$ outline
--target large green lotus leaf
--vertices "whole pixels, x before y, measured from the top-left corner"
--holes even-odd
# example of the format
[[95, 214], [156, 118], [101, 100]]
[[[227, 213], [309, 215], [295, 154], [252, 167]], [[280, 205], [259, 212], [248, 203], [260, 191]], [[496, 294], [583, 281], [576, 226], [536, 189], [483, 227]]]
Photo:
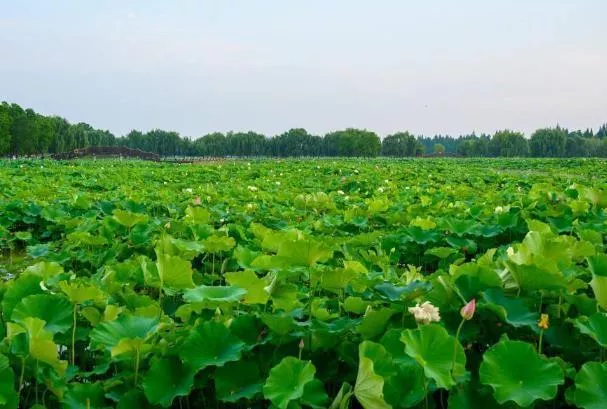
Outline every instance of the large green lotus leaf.
[[217, 368], [214, 377], [217, 397], [220, 401], [234, 403], [241, 399], [251, 399], [256, 395], [262, 391], [262, 378], [258, 366], [254, 362], [240, 361], [226, 363], [223, 367]]
[[434, 230], [423, 230], [422, 228], [415, 226], [410, 226], [405, 232], [405, 236], [402, 238], [405, 240], [412, 241], [424, 245], [430, 242], [434, 242], [438, 241], [441, 235], [438, 231]]
[[221, 236], [213, 235], [204, 240], [203, 243], [206, 251], [210, 253], [218, 253], [224, 251], [228, 251], [235, 247], [236, 243], [233, 237], [225, 236]]
[[11, 318], [13, 322], [23, 323], [25, 318], [30, 317], [35, 317], [45, 321], [45, 329], [53, 334], [66, 332], [72, 325], [73, 319], [72, 315], [73, 309], [72, 304], [65, 298], [58, 295], [48, 294], [38, 294], [25, 297], [21, 301], [13, 310]]
[[590, 270], [592, 274], [598, 276], [607, 277], [607, 254], [598, 254], [587, 258], [588, 265]]
[[557, 395], [558, 386], [564, 383], [564, 373], [559, 364], [540, 355], [535, 351], [532, 345], [521, 341], [502, 340], [485, 352], [479, 371], [480, 379], [483, 384], [491, 386], [494, 391], [494, 396], [497, 402], [502, 404], [508, 401], [513, 401], [521, 407], [528, 407], [538, 399], [547, 400], [553, 399]]
[[581, 317], [575, 320], [575, 325], [582, 333], [591, 336], [601, 347], [607, 348], [607, 314], [598, 312], [589, 317]]
[[319, 278], [319, 283], [322, 288], [335, 293], [338, 293], [347, 287], [348, 284], [355, 278], [368, 273], [366, 267], [359, 262], [355, 261], [344, 261], [344, 268], [329, 268], [322, 271]]
[[54, 343], [52, 333], [44, 329], [46, 322], [38, 318], [28, 317], [23, 320], [22, 324], [26, 331], [29, 348], [29, 355], [34, 359], [52, 366], [58, 374], [63, 375], [67, 367], [67, 361], [63, 361], [59, 359], [58, 346]]
[[203, 302], [222, 302], [233, 303], [238, 302], [247, 294], [247, 290], [239, 287], [231, 286], [208, 286], [202, 285], [189, 290], [186, 290], [183, 297], [185, 301], [190, 303]]
[[28, 267], [23, 273], [30, 273], [36, 275], [40, 277], [44, 280], [48, 280], [50, 278], [58, 275], [64, 272], [63, 267], [59, 264], [55, 262], [49, 262], [43, 261]]
[[286, 336], [291, 332], [296, 329], [297, 325], [293, 317], [287, 313], [271, 314], [262, 314], [261, 319], [264, 324], [267, 325], [270, 330], [274, 332], [280, 336]]
[[607, 254], [601, 254], [587, 258], [588, 264], [593, 277], [590, 283], [596, 298], [598, 304], [605, 310], [607, 310]]
[[[90, 334], [90, 338], [92, 346], [101, 346], [112, 352], [112, 357], [123, 353], [130, 352], [141, 345], [140, 341], [142, 342], [148, 339], [156, 331], [158, 324], [157, 318], [151, 318], [140, 316], [122, 315], [113, 321], [105, 321], [101, 323], [92, 330]], [[137, 341], [135, 342], [127, 342], [129, 341]]]
[[448, 407], [450, 409], [515, 409], [519, 407], [512, 402], [507, 403], [503, 405], [498, 404], [493, 397], [491, 388], [478, 384], [478, 382], [470, 382], [463, 386], [456, 388], [449, 392]]
[[75, 383], [69, 387], [63, 398], [63, 407], [71, 409], [103, 409], [107, 408], [104, 397], [105, 391], [101, 382], [97, 382], [95, 383]]
[[452, 255], [456, 254], [459, 252], [457, 250], [451, 247], [434, 247], [425, 251], [424, 255], [431, 255], [436, 257], [440, 259], [445, 259]]
[[390, 282], [386, 282], [376, 285], [374, 288], [382, 297], [394, 302], [398, 301], [401, 302], [415, 299], [420, 297], [432, 289], [432, 284], [418, 280], [415, 280], [405, 286], [396, 286]]
[[17, 409], [18, 406], [19, 396], [15, 388], [15, 378], [13, 370], [10, 368], [8, 359], [5, 355], [0, 355], [0, 408], [5, 409]]
[[176, 357], [171, 356], [153, 360], [150, 368], [143, 378], [143, 389], [146, 397], [150, 403], [160, 405], [164, 407], [169, 407], [177, 396], [187, 396], [190, 392], [194, 383], [195, 370], [183, 363]]
[[152, 409], [153, 407], [147, 400], [143, 392], [137, 389], [133, 389], [126, 393], [119, 399], [116, 409], [131, 409], [135, 408], [140, 409]]
[[198, 241], [191, 241], [175, 238], [167, 234], [163, 234], [156, 242], [155, 249], [156, 254], [165, 254], [173, 256], [179, 256], [187, 260], [191, 260], [204, 251], [204, 247], [202, 243]]
[[363, 341], [359, 346], [359, 363], [354, 393], [357, 400], [364, 409], [392, 409], [392, 406], [384, 400], [384, 382], [396, 373], [391, 364], [391, 356], [382, 345], [369, 341]]
[[225, 325], [212, 321], [199, 324], [191, 329], [189, 334], [182, 345], [179, 349], [179, 355], [183, 360], [196, 369], [200, 370], [209, 366], [222, 366], [227, 362], [239, 360], [242, 352], [245, 347], [245, 343], [231, 333]]
[[279, 258], [294, 266], [305, 266], [310, 267], [317, 263], [329, 260], [333, 255], [333, 250], [329, 248], [321, 242], [308, 239], [304, 239], [300, 240], [292, 240], [284, 241], [281, 243], [277, 254]]
[[231, 285], [245, 289], [247, 292], [244, 297], [243, 303], [248, 304], [266, 304], [269, 299], [270, 295], [265, 289], [267, 285], [266, 281], [258, 277], [256, 273], [250, 270], [245, 270], [243, 271], [226, 273], [224, 276], [227, 282]]
[[302, 305], [298, 298], [298, 287], [294, 284], [282, 283], [277, 285], [273, 285], [266, 287], [266, 291], [271, 290], [271, 299], [275, 310], [280, 309], [289, 312]]
[[190, 262], [179, 257], [157, 252], [157, 258], [156, 265], [161, 287], [164, 289], [174, 290], [172, 291], [194, 288], [194, 283], [191, 277], [193, 273]]
[[405, 353], [405, 349], [400, 339], [401, 331], [396, 329], [390, 329], [382, 337], [380, 342], [392, 356], [392, 360], [396, 369], [396, 374], [390, 378], [385, 380], [384, 391], [386, 401], [391, 404], [397, 407], [411, 407], [423, 400], [425, 393], [424, 389], [425, 379], [424, 373], [422, 368], [415, 360]]
[[543, 262], [536, 262], [537, 264], [528, 265], [526, 264], [518, 264], [507, 260], [505, 263], [509, 270], [513, 275], [519, 287], [525, 290], [530, 291], [542, 290], [563, 289], [567, 287], [567, 283], [564, 275], [559, 271], [553, 271], [543, 268], [546, 264]]
[[351, 296], [346, 298], [343, 302], [343, 307], [346, 312], [356, 314], [364, 314], [369, 305], [371, 305], [371, 301], [364, 300], [360, 297], [355, 297]]
[[301, 398], [301, 403], [305, 406], [310, 407], [313, 409], [326, 409], [326, 406], [329, 400], [328, 396], [321, 381], [317, 379], [313, 379], [311, 382], [307, 383], [304, 387], [304, 392]]
[[[402, 332], [400, 339], [405, 345], [405, 352], [411, 357], [416, 360], [419, 365], [423, 367], [425, 376], [434, 380], [439, 388], [449, 389], [457, 383], [452, 375], [461, 375], [465, 370], [466, 357], [465, 352], [459, 341], [452, 336], [448, 334], [447, 330], [438, 324], [429, 324], [413, 330], [407, 329]], [[455, 368], [453, 360], [454, 349], [456, 351]]]
[[197, 224], [207, 224], [210, 222], [211, 216], [210, 212], [206, 209], [201, 207], [196, 207], [188, 206], [185, 211], [185, 220], [190, 223]]
[[395, 313], [395, 311], [389, 308], [382, 308], [378, 310], [374, 310], [368, 309], [357, 329], [357, 331], [366, 339], [373, 338], [383, 333], [389, 320]]
[[2, 312], [5, 319], [8, 322], [11, 318], [13, 309], [20, 303], [22, 299], [30, 295], [38, 294], [42, 294], [43, 291], [40, 285], [41, 280], [40, 277], [30, 274], [22, 274], [7, 288], [2, 299]]
[[271, 369], [268, 377], [263, 387], [263, 391], [265, 398], [271, 401], [277, 408], [286, 409], [291, 401], [296, 401], [303, 397], [304, 393], [304, 389], [307, 384], [313, 381], [316, 370], [314, 366], [311, 362], [302, 361], [296, 358], [288, 356], [282, 359], [280, 363], [275, 366]]
[[483, 292], [483, 297], [486, 302], [485, 307], [494, 312], [503, 321], [515, 327], [519, 327], [528, 326], [537, 331], [537, 323], [539, 319], [539, 314], [535, 311], [530, 310], [522, 298], [512, 298], [506, 297], [501, 289], [491, 289]]
[[473, 298], [483, 291], [492, 288], [499, 288], [502, 286], [502, 282], [499, 276], [495, 270], [487, 266], [474, 263], [466, 263], [459, 266], [453, 265], [451, 266], [450, 271], [453, 276], [453, 281], [458, 288], [463, 297], [468, 300]]
[[575, 379], [575, 389], [573, 396], [576, 405], [581, 408], [586, 409], [604, 409], [607, 402], [607, 363], [591, 362], [586, 362], [581, 368]]
[[105, 299], [105, 295], [102, 290], [95, 286], [84, 282], [76, 281], [72, 282], [62, 281], [59, 284], [61, 290], [65, 293], [72, 303], [77, 304], [81, 304], [87, 301], [100, 302]]
[[594, 275], [590, 283], [591, 287], [592, 288], [597, 302], [599, 306], [605, 310], [607, 310], [607, 276], [602, 276]]
[[131, 228], [135, 225], [139, 223], [144, 223], [148, 221], [148, 216], [144, 214], [140, 214], [120, 209], [115, 209], [113, 212], [113, 217], [117, 222], [126, 227]]
[[256, 252], [246, 247], [241, 246], [237, 246], [234, 250], [233, 255], [237, 262], [240, 267], [244, 269], [248, 269], [253, 268], [252, 263], [260, 254], [259, 252]]
[[232, 319], [229, 328], [232, 334], [233, 334], [245, 342], [249, 350], [253, 348], [264, 340], [264, 334], [266, 331], [260, 318], [250, 314], [243, 314]]

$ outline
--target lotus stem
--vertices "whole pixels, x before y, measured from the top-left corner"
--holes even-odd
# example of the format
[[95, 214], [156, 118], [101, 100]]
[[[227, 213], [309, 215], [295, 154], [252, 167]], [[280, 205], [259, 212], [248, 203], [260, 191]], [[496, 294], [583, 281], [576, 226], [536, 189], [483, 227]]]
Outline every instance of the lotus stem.
[[140, 355], [139, 348], [136, 348], [135, 370], [135, 375], [134, 380], [135, 388], [137, 385], [138, 380], [138, 376], [140, 361]]
[[19, 393], [23, 388], [24, 380], [25, 366], [25, 362], [26, 358], [22, 358], [21, 370], [20, 374]]
[[538, 341], [538, 353], [541, 354], [542, 354], [542, 349], [544, 329], [541, 329]]
[[463, 318], [462, 319], [458, 327], [455, 338], [453, 353], [452, 365], [451, 372], [452, 376], [455, 369], [456, 358], [457, 352], [457, 345], [461, 331], [466, 320], [467, 319]]
[[73, 311], [73, 325], [71, 341], [71, 357], [72, 365], [75, 366], [75, 341], [77, 325], [77, 304], [74, 304]]

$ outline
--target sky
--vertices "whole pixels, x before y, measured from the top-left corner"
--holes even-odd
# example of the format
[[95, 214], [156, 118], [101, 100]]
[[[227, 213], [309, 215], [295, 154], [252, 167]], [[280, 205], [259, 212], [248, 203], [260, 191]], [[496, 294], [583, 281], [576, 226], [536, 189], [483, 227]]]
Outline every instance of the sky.
[[0, 0], [0, 98], [46, 114], [63, 116], [71, 122], [81, 122], [122, 135], [132, 130], [167, 129], [195, 138], [214, 131], [257, 131], [271, 136], [300, 126], [315, 134], [351, 127], [371, 129], [381, 136], [407, 130], [417, 135], [487, 133], [506, 128], [526, 132], [556, 124], [573, 129], [597, 128], [607, 120], [607, 0], [443, 0], [421, 1], [397, 0], [232, 0], [228, 1], [144, 0], [24, 0], [16, 1]]

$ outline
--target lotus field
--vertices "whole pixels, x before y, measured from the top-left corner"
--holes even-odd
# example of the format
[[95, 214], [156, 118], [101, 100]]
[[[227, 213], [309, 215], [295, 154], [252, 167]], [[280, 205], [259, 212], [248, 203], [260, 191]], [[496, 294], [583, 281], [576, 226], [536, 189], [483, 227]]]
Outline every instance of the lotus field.
[[607, 162], [596, 160], [467, 159], [361, 160], [307, 160], [228, 161], [204, 164], [174, 164], [131, 161], [0, 161], [0, 408], [279, 408], [382, 409], [417, 408], [482, 409], [505, 408], [607, 408], [607, 257], [604, 246], [607, 229]]

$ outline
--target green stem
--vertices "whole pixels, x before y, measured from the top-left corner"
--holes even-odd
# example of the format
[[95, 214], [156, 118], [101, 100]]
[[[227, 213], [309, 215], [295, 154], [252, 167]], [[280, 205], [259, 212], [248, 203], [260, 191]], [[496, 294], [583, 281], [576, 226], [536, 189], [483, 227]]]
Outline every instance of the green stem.
[[466, 320], [467, 319], [463, 318], [462, 319], [456, 333], [454, 345], [453, 354], [452, 364], [451, 373], [453, 374], [455, 367], [457, 351], [457, 346], [459, 339], [460, 334], [464, 324]]
[[542, 354], [542, 346], [543, 336], [544, 330], [542, 329], [541, 328], [538, 343], [538, 353], [541, 354]]
[[23, 389], [24, 380], [25, 364], [26, 358], [22, 358], [22, 362], [20, 375], [19, 392]]
[[39, 365], [39, 361], [37, 359], [36, 362], [36, 369], [35, 380], [36, 378], [35, 385], [35, 399], [37, 405], [38, 403], [38, 383], [37, 378]]
[[429, 408], [428, 393], [428, 387], [427, 382], [428, 381], [424, 380], [424, 395], [425, 405], [425, 409], [427, 409]]
[[74, 304], [73, 311], [73, 327], [71, 341], [71, 357], [72, 365], [75, 366], [75, 341], [77, 325], [77, 304]]
[[138, 380], [138, 376], [140, 361], [140, 355], [139, 348], [136, 348], [136, 352], [135, 369], [135, 373], [134, 382], [136, 388]]

